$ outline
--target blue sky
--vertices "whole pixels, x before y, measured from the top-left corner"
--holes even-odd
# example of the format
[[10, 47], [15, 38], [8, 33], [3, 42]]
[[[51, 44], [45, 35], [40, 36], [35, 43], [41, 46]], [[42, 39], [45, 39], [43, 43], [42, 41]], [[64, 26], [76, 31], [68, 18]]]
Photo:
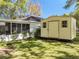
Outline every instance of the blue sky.
[[38, 0], [40, 1], [41, 9], [41, 17], [46, 18], [50, 16], [59, 15], [59, 16], [64, 14], [65, 13], [69, 13], [73, 11], [74, 11], [75, 8], [73, 4], [73, 6], [70, 7], [72, 8], [66, 9], [63, 8], [66, 3], [67, 0]]

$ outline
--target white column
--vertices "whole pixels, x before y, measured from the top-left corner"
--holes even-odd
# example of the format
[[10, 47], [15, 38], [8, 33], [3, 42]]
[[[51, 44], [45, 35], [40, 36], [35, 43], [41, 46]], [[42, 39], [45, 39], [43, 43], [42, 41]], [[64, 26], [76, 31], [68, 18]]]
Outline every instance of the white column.
[[10, 24], [10, 32], [12, 36], [12, 21]]
[[22, 32], [22, 23], [21, 25], [21, 34]]

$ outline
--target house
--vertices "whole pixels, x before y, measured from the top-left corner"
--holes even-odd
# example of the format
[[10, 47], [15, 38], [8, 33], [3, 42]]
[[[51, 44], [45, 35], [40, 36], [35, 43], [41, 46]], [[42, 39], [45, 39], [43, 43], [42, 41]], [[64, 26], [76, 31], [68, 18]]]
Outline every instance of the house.
[[29, 22], [30, 22], [30, 33], [32, 33], [32, 37], [34, 37], [34, 33], [36, 30], [36, 29], [41, 27], [41, 24], [40, 23], [42, 18], [33, 16], [29, 16], [29, 17], [22, 19]]
[[9, 41], [13, 39], [13, 38], [16, 39], [22, 39], [23, 37], [22, 33], [27, 33], [29, 29], [29, 25], [30, 23], [26, 21], [18, 20], [13, 20], [9, 19], [11, 20], [7, 19], [9, 20], [5, 19], [0, 19], [0, 40], [4, 40]]
[[[30, 36], [34, 37], [34, 31], [40, 26], [40, 22], [38, 21], [33, 20], [35, 21], [31, 21], [29, 18], [31, 17], [27, 18], [29, 17], [26, 18], [22, 18], [14, 20], [8, 19], [0, 19], [0, 40], [3, 41], [1, 40], [9, 41], [14, 39], [19, 40], [20, 39], [24, 39], [25, 37], [25, 39], [29, 37], [30, 37], [29, 31], [32, 35]], [[35, 18], [34, 17], [34, 19], [35, 19]]]
[[41, 21], [41, 37], [50, 38], [64, 39], [71, 40], [75, 38], [76, 38], [76, 19], [73, 18], [73, 17], [59, 16], [50, 16], [52, 17], [48, 17], [47, 19]]

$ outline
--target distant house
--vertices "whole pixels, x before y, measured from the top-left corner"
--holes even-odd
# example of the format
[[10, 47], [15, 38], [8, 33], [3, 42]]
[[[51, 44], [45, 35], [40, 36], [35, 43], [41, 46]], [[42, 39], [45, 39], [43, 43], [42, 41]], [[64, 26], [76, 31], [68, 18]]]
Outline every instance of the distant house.
[[36, 29], [40, 27], [40, 22], [41, 18], [32, 16], [28, 17], [27, 17], [14, 20], [8, 19], [0, 19], [0, 40], [7, 40], [5, 41], [13, 40], [13, 36], [15, 40], [16, 38], [18, 40], [19, 39], [23, 39], [25, 35], [26, 38], [31, 36], [28, 34], [27, 35], [28, 32], [32, 33], [32, 36], [34, 36], [34, 31], [35, 33]]
[[24, 18], [23, 20], [30, 22], [30, 32], [35, 31], [36, 28], [40, 27], [40, 22], [42, 18], [33, 16], [29, 16], [31, 17]]

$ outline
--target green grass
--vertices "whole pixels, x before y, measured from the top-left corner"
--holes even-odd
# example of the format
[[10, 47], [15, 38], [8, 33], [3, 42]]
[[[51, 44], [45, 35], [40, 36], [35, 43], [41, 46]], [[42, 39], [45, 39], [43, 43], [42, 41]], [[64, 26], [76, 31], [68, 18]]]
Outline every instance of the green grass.
[[79, 59], [79, 36], [77, 33], [77, 38], [72, 42], [64, 42], [52, 40], [45, 40], [35, 39], [27, 40], [17, 41], [7, 42], [10, 44], [7, 46], [6, 43], [0, 43], [0, 46], [3, 47], [9, 47], [10, 48], [14, 47], [13, 51], [8, 54], [10, 55], [6, 54], [3, 56], [4, 55], [0, 55], [0, 59]]

